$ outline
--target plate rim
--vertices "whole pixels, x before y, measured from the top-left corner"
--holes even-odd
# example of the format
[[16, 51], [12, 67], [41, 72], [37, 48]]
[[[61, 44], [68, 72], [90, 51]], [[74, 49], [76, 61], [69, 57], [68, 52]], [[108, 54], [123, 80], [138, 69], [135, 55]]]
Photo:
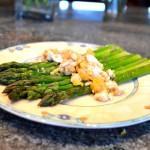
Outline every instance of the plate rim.
[[42, 124], [55, 126], [69, 128], [87, 129], [103, 129], [118, 128], [131, 126], [136, 125], [142, 123], [143, 123], [150, 120], [150, 114], [145, 115], [134, 119], [132, 119], [125, 121], [120, 121], [113, 123], [99, 123], [95, 124], [85, 123], [81, 124], [83, 123], [70, 124], [52, 120], [44, 118], [31, 114], [26, 114], [25, 116], [24, 112], [21, 112], [16, 110], [11, 107], [0, 104], [0, 108], [5, 111], [16, 116], [29, 121], [33, 121], [33, 122]]

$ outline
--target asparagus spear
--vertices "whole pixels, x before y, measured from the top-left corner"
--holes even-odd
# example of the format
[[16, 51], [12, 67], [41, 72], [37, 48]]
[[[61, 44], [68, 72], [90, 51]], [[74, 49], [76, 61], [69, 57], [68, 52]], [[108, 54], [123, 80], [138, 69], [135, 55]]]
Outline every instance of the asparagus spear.
[[6, 70], [0, 72], [0, 75], [4, 74], [13, 73], [11, 72], [16, 73], [22, 73], [28, 71], [28, 69], [26, 68], [10, 68]]
[[[17, 81], [21, 79], [21, 80], [24, 79], [22, 80], [27, 79], [29, 79], [26, 81], [29, 81], [24, 83], [30, 84], [29, 83], [33, 84], [40, 83], [50, 83], [58, 81], [62, 81], [66, 79], [67, 79], [71, 78], [69, 76], [57, 75], [58, 76], [50, 75], [39, 75], [41, 76], [36, 75], [35, 76], [31, 76], [28, 78], [24, 77], [26, 78], [23, 77], [17, 80], [15, 78], [15, 81]], [[12, 83], [14, 83], [14, 80], [10, 79], [12, 80], [2, 80], [1, 82], [1, 78], [0, 80], [1, 84], [2, 82], [5, 83], [5, 84], [9, 83], [10, 85], [10, 81]]]
[[29, 100], [34, 100], [40, 98], [41, 98], [48, 93], [55, 93], [55, 91], [58, 92], [58, 91], [67, 90], [74, 87], [73, 86], [72, 84], [68, 84], [63, 86], [50, 86], [46, 84], [47, 85], [43, 84], [45, 85], [41, 85], [29, 86], [31, 87], [27, 86], [20, 86], [12, 87], [14, 88], [9, 91], [6, 91], [10, 93], [7, 93], [9, 98], [10, 98], [12, 102], [15, 102], [23, 98], [25, 98]]
[[82, 87], [78, 86], [80, 87], [74, 87], [69, 89], [65, 91], [55, 92], [56, 93], [51, 92], [47, 94], [47, 95], [43, 97], [39, 104], [39, 106], [44, 107], [49, 106], [53, 106], [57, 104], [66, 99], [74, 98], [80, 96], [88, 94], [92, 93], [91, 92], [91, 91], [90, 87]]
[[47, 72], [45, 68], [43, 71], [44, 72], [37, 72], [30, 70], [23, 73], [19, 73], [9, 72], [1, 73], [0, 76], [0, 83], [6, 85], [7, 85], [14, 82], [14, 81], [23, 80], [32, 79], [36, 81], [36, 79], [46, 82], [46, 79], [49, 83], [49, 81], [53, 82], [52, 80], [54, 79], [55, 82], [55, 77], [56, 79], [60, 77], [61, 78], [57, 80], [61, 80], [62, 77], [62, 80], [67, 78], [69, 78], [61, 75], [53, 76], [55, 75], [50, 75], [50, 73], [47, 73], [52, 69], [54, 68], [50, 68], [49, 70], [48, 68]]
[[114, 55], [109, 56], [108, 58], [103, 60], [102, 62], [103, 62], [107, 63], [112, 62], [112, 61], [124, 56], [128, 56], [130, 54], [126, 52], [122, 52]]
[[42, 68], [46, 68], [56, 66], [59, 64], [55, 62], [43, 62], [29, 63], [24, 63], [14, 62], [10, 62], [8, 63], [4, 63], [0, 65], [0, 72], [5, 71], [3, 70], [8, 70], [9, 69], [14, 71], [16, 67], [16, 70], [18, 67], [18, 71], [20, 68], [24, 68], [25, 70], [25, 68], [29, 70], [36, 70]]
[[137, 64], [131, 66], [127, 68], [126, 66], [126, 68], [122, 68], [121, 70], [115, 72], [116, 77], [115, 79], [119, 84], [122, 83], [129, 81], [132, 79], [139, 77], [143, 75], [150, 74], [150, 60], [146, 60], [148, 61], [141, 63], [137, 65]]
[[104, 50], [103, 49], [102, 47], [102, 51], [103, 50], [102, 52], [100, 48], [99, 50], [98, 48], [98, 52], [96, 51], [97, 53], [95, 55], [98, 60], [102, 63], [104, 64], [104, 66], [108, 64], [114, 62], [112, 61], [116, 60], [121, 57], [129, 55], [129, 53], [125, 51], [121, 48], [116, 46], [110, 45], [108, 46], [106, 46]]
[[59, 86], [63, 86], [71, 83], [70, 78], [57, 82], [52, 82], [54, 83], [49, 82], [49, 84], [47, 80], [47, 82], [43, 82], [43, 79], [41, 83], [41, 80], [37, 80], [35, 83], [33, 80], [20, 80], [16, 82], [14, 82], [14, 83], [7, 86], [3, 91], [3, 93], [7, 93], [7, 94], [11, 92], [11, 91], [17, 87], [21, 86], [20, 87], [24, 86], [25, 87], [31, 87], [29, 86], [34, 87], [39, 86], [37, 87], [41, 86], [54, 87], [55, 87], [55, 88], [52, 89], [55, 89]]
[[[20, 80], [13, 83], [7, 86], [4, 91], [6, 90], [6, 91], [13, 88], [15, 86], [31, 86], [39, 84], [43, 84], [56, 85], [57, 84], [61, 86], [61, 85], [65, 85], [71, 83], [70, 78], [69, 77], [65, 79], [64, 77], [62, 81], [61, 79], [59, 82], [55, 80], [54, 81], [52, 77], [52, 76], [42, 79], [41, 77], [40, 79], [36, 78], [38, 79], [26, 80]], [[54, 82], [51, 81], [53, 80]], [[56, 77], [55, 78], [56, 80]], [[52, 84], [49, 84], [50, 83]]]
[[108, 44], [110, 45], [107, 45], [97, 48], [95, 52], [93, 53], [95, 53], [95, 57], [101, 57], [102, 58], [109, 55], [110, 53], [115, 51], [116, 50], [121, 49], [119, 50], [124, 50], [118, 46], [113, 44]]
[[144, 58], [142, 59], [141, 59], [137, 61], [131, 63], [123, 66], [121, 66], [115, 69], [116, 72], [118, 72], [122, 70], [124, 70], [128, 68], [132, 67], [136, 66], [135, 67], [139, 65], [139, 64], [143, 64], [148, 62], [148, 60]]
[[11, 62], [7, 63], [4, 63], [0, 65], [0, 72], [6, 70], [10, 68], [25, 68], [29, 66], [29, 64], [25, 63]]
[[56, 66], [54, 67], [58, 66], [58, 63], [56, 62], [38, 62], [36, 63], [32, 63], [28, 68], [32, 70], [36, 70], [42, 68], [48, 68], [52, 67]]
[[[14, 83], [8, 86], [4, 89], [3, 93], [8, 93], [6, 94], [11, 95], [10, 98], [11, 98], [13, 102], [14, 101], [18, 100], [20, 94], [20, 99], [22, 98], [26, 98], [32, 100], [32, 99], [41, 98], [44, 94], [48, 93], [53, 90], [53, 91], [66, 90], [73, 87], [73, 86], [70, 81], [70, 79], [68, 79], [58, 82], [56, 82], [48, 84], [43, 83], [41, 84], [35, 84], [33, 85], [29, 83], [31, 82], [24, 81], [20, 84], [16, 83], [16, 84]], [[22, 92], [26, 93], [26, 97], [21, 97], [20, 93], [22, 93]], [[13, 93], [18, 93], [18, 96], [17, 94], [15, 94]], [[22, 84], [22, 83], [26, 83], [27, 84]], [[16, 96], [16, 95], [17, 95], [17, 99]], [[37, 92], [37, 96], [36, 94]]]
[[126, 54], [128, 53], [124, 51], [119, 49], [115, 49], [117, 50], [111, 50], [109, 54], [110, 55], [104, 56], [103, 55], [101, 56], [95, 57], [99, 60], [104, 61], [107, 59], [105, 58], [110, 59], [114, 60], [116, 56], [119, 56], [117, 55], [121, 56]]
[[8, 96], [12, 102], [15, 102], [20, 100], [24, 98], [24, 99], [33, 100], [40, 98], [42, 98], [46, 89], [48, 88], [48, 85], [36, 85], [34, 86], [13, 86], [12, 89], [10, 89], [6, 91], [7, 90], [3, 91], [6, 93], [7, 91]]
[[104, 63], [104, 66], [106, 70], [111, 68], [112, 69], [116, 69], [120, 67], [121, 66], [125, 66], [131, 63], [135, 62], [139, 60], [141, 60], [142, 57], [140, 55], [134, 54], [129, 54], [131, 55], [124, 56], [117, 59], [113, 60], [110, 62]]
[[26, 91], [25, 93], [26, 88], [24, 87], [16, 87], [12, 90], [14, 91], [11, 91], [8, 95], [9, 99], [13, 102], [20, 100], [22, 98], [26, 98]]

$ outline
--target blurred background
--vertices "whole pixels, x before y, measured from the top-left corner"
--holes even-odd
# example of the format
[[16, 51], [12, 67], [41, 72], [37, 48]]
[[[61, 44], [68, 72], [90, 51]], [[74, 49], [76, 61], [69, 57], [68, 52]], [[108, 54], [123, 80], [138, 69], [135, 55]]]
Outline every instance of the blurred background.
[[[117, 44], [129, 51], [129, 52], [138, 53], [150, 58], [150, 0], [0, 0], [0, 50], [12, 46], [22, 44], [16, 47], [20, 51], [25, 43], [48, 41], [63, 41], [70, 42], [74, 41], [79, 42], [92, 43], [100, 45], [109, 44]], [[106, 149], [115, 150], [126, 150], [130, 149], [141, 150], [148, 150], [150, 135], [150, 124], [146, 123], [139, 126], [135, 126], [129, 129], [126, 137], [120, 135], [119, 129], [97, 132], [97, 130], [89, 132], [80, 132], [80, 130], [68, 129], [60, 128], [60, 129], [47, 126], [36, 125], [30, 122], [28, 124], [27, 122], [4, 112], [0, 110], [0, 133], [1, 140], [0, 145], [0, 150], [4, 143], [4, 150], [15, 149], [33, 149], [34, 146], [38, 149], [50, 149], [51, 147], [55, 149], [93, 149], [105, 149], [106, 144], [107, 145]], [[81, 137], [77, 137], [80, 133]], [[42, 131], [44, 126], [44, 132]]]
[[149, 27], [150, 23], [150, 0], [0, 0], [0, 49], [19, 44], [34, 42], [45, 41], [76, 41], [89, 43], [102, 44], [114, 43], [122, 46], [132, 52], [138, 52], [146, 56], [150, 56], [150, 49], [149, 51], [150, 43], [150, 31]]
[[[138, 14], [142, 8], [145, 8], [145, 13], [144, 11], [142, 15], [144, 15], [148, 20], [150, 17], [150, 0], [0, 0], [0, 14], [2, 14], [6, 12], [16, 16], [16, 19], [25, 18], [30, 19], [40, 19], [52, 21], [56, 17], [60, 19], [75, 19], [84, 20], [99, 21], [103, 21], [108, 19], [112, 19], [119, 18], [120, 15], [124, 15], [125, 19], [127, 14], [128, 15], [130, 20], [133, 19], [136, 21], [136, 19], [132, 17], [132, 12], [131, 7], [133, 10], [133, 6], [137, 11], [137, 16]], [[140, 20], [143, 21], [145, 20]]]

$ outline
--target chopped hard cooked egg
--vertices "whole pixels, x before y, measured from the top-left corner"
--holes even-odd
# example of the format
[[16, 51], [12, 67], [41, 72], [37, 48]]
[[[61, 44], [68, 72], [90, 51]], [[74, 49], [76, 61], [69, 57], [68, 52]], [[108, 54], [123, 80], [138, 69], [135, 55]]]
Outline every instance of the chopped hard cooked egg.
[[89, 54], [85, 56], [87, 57], [86, 58], [89, 63], [94, 63], [99, 64], [98, 60], [93, 56], [94, 55]]
[[106, 102], [110, 100], [111, 99], [108, 93], [106, 92], [108, 91], [101, 91], [103, 92], [96, 93], [94, 96], [94, 98], [98, 101]]
[[[117, 83], [111, 79], [114, 79], [115, 75], [113, 71], [114, 70], [109, 69], [105, 72], [104, 69], [103, 64], [98, 60], [96, 58], [91, 50], [91, 49], [81, 54], [78, 53], [67, 49], [63, 51], [59, 52], [58, 50], [53, 50], [45, 51], [42, 58], [46, 59], [60, 63], [59, 67], [51, 73], [54, 74], [60, 72], [66, 75], [71, 75], [71, 81], [74, 86], [81, 86], [85, 85], [86, 86], [90, 86], [91, 89], [94, 94], [95, 99], [99, 101], [103, 101], [104, 102], [110, 100], [110, 94], [115, 95], [121, 95], [122, 91], [120, 90], [119, 89]], [[85, 82], [85, 84], [82, 83]]]
[[74, 86], [79, 86], [77, 85], [83, 86], [83, 82], [81, 82], [82, 80], [79, 74], [77, 73], [73, 73], [71, 77], [71, 82], [72, 82]]
[[92, 79], [92, 81], [91, 85], [90, 85], [93, 93], [98, 93], [103, 91], [106, 90], [106, 85], [103, 79], [103, 77], [102, 79], [99, 75], [99, 77], [96, 77]]
[[52, 60], [59, 63], [63, 62], [63, 59], [61, 55], [59, 54], [52, 54], [51, 56]]
[[115, 78], [115, 75], [113, 70], [109, 69], [108, 68], [107, 73], [110, 77], [110, 78], [114, 79], [112, 78]]

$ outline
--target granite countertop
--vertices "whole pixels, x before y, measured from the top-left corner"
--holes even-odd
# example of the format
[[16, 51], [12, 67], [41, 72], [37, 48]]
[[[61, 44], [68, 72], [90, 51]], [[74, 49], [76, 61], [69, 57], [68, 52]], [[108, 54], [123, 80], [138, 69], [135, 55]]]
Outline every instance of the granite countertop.
[[[125, 16], [126, 19], [108, 20], [104, 22], [83, 20], [77, 19], [62, 19], [58, 17], [52, 22], [25, 20], [16, 21], [13, 16], [4, 14], [0, 16], [0, 49], [2, 49], [13, 45], [31, 42], [44, 41], [76, 41], [93, 43], [97, 44], [101, 44], [114, 43], [119, 44], [124, 47], [129, 51], [134, 52], [138, 52], [144, 56], [150, 57], [150, 34], [149, 19], [145, 23], [145, 19], [141, 14], [137, 15], [137, 10], [134, 10], [130, 16], [130, 17]], [[0, 109], [0, 150], [14, 150], [12, 149], [20, 150], [24, 149], [31, 150], [29, 149], [44, 150], [59, 150], [57, 149], [66, 150], [150, 150], [150, 122], [148, 122], [133, 126], [129, 127], [116, 129], [98, 130], [93, 130], [73, 129], [51, 126], [44, 125], [25, 120], [10, 114]]]

